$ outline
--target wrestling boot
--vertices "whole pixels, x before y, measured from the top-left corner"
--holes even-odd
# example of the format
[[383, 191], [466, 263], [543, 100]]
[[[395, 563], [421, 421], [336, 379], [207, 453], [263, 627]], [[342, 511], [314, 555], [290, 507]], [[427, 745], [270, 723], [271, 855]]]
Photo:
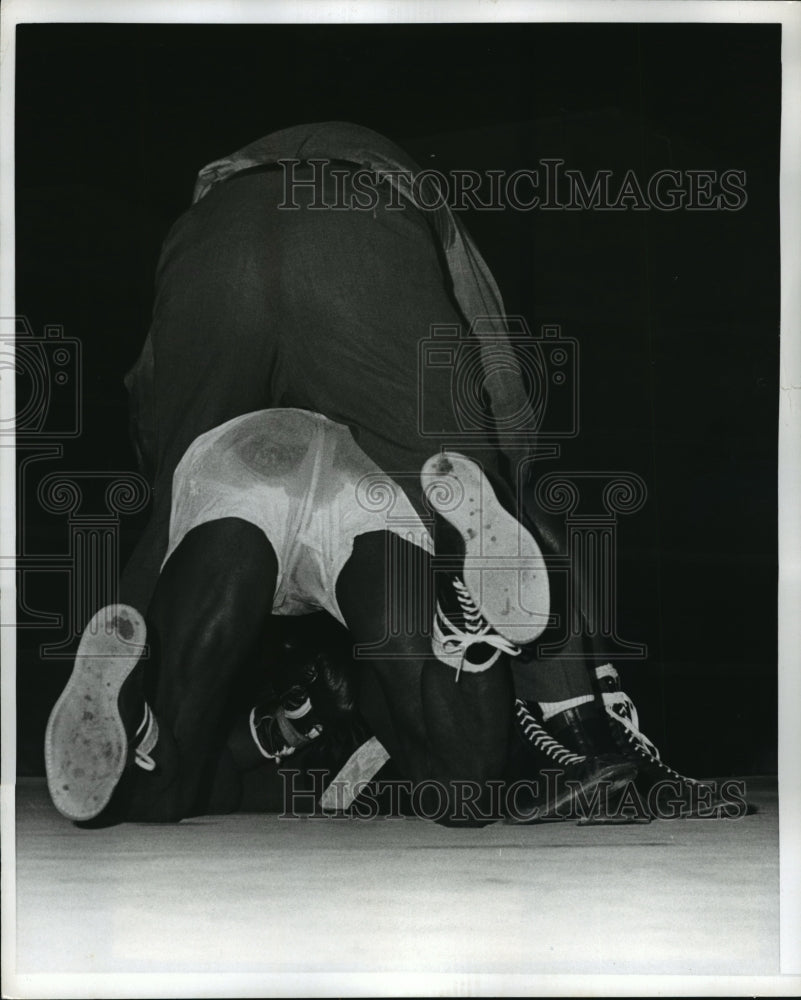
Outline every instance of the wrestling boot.
[[463, 672], [481, 672], [492, 666], [503, 653], [513, 657], [521, 653], [521, 648], [501, 635], [486, 620], [472, 598], [464, 582], [458, 576], [451, 576], [447, 582], [439, 584], [436, 608], [432, 628], [432, 650], [437, 659], [455, 669], [457, 682]]
[[[485, 644], [489, 635], [506, 640], [506, 648], [496, 645], [499, 652], [530, 643], [539, 637], [548, 622], [550, 596], [546, 566], [541, 552], [531, 533], [501, 505], [492, 486], [478, 464], [459, 453], [446, 451], [428, 458], [421, 471], [421, 483], [429, 506], [459, 535], [463, 567], [459, 575], [463, 593], [456, 595], [460, 603], [465, 595], [476, 611], [466, 612], [465, 627], [457, 630], [473, 638], [469, 644], [473, 646], [480, 631], [484, 630]], [[449, 609], [443, 606], [439, 618], [449, 618]], [[447, 638], [449, 633], [440, 620], [440, 628]]]
[[318, 677], [318, 669], [314, 663], [308, 663], [297, 682], [279, 694], [269, 693], [251, 709], [246, 718], [237, 720], [228, 738], [227, 746], [237, 767], [244, 771], [250, 770], [269, 760], [279, 763], [321, 736], [324, 726], [311, 701], [310, 691]]
[[637, 764], [619, 753], [587, 754], [572, 751], [547, 731], [533, 709], [520, 699], [515, 700], [515, 731], [510, 759], [506, 801], [508, 823], [526, 823], [569, 819], [585, 822], [613, 815], [621, 794], [630, 787], [637, 775]]
[[637, 764], [638, 773], [636, 789], [645, 809], [654, 818], [735, 818], [756, 810], [743, 801], [739, 790], [733, 782], [716, 783], [697, 780], [683, 775], [664, 762], [656, 746], [640, 729], [638, 713], [631, 699], [621, 688], [619, 675], [611, 663], [595, 668], [594, 674], [598, 688], [598, 696], [591, 701], [552, 716], [545, 724], [553, 736], [577, 752], [618, 752]]
[[111, 604], [95, 614], [81, 637], [72, 674], [50, 715], [45, 733], [45, 759], [48, 788], [54, 804], [62, 815], [76, 822], [93, 820], [107, 807], [126, 770], [134, 767], [147, 772], [155, 772], [158, 767], [153, 756], [159, 737], [158, 723], [141, 692], [141, 658], [145, 648], [146, 628], [142, 617], [132, 606]]

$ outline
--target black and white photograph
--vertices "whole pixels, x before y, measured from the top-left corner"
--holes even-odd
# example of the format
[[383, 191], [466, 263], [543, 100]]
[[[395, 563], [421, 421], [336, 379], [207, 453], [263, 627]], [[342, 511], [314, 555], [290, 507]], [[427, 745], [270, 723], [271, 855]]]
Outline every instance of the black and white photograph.
[[801, 15], [797, 4], [607, 3], [124, 3], [25, 0], [2, 11], [1, 461], [2, 465], [3, 997], [797, 995], [799, 988], [799, 446], [799, 123]]

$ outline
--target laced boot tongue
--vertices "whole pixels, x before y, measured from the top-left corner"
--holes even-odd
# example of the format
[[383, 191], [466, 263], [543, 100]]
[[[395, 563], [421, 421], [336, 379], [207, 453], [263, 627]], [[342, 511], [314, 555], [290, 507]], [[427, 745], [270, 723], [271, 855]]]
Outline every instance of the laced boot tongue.
[[323, 726], [313, 706], [308, 692], [303, 685], [295, 685], [279, 697], [274, 693], [262, 700], [247, 714], [238, 719], [228, 736], [227, 746], [237, 766], [244, 771], [253, 769], [263, 763], [265, 758], [278, 762], [318, 737], [323, 732]]
[[464, 602], [459, 600], [458, 594], [463, 593], [465, 588], [464, 582], [458, 574], [451, 572], [446, 575], [441, 574], [436, 577], [436, 591], [437, 605], [443, 615], [460, 631], [464, 631], [467, 624], [466, 608]]
[[454, 633], [461, 634], [466, 637], [462, 654], [466, 662], [472, 665], [486, 664], [492, 656], [497, 656], [497, 649], [493, 645], [478, 640], [487, 624], [483, 619], [482, 615], [470, 596], [462, 579], [454, 575], [449, 581], [442, 599], [446, 602], [443, 608], [445, 616]]
[[463, 668], [470, 672], [479, 672], [489, 668], [503, 652], [514, 657], [521, 652], [515, 644], [498, 634], [484, 618], [463, 581], [455, 575], [438, 601], [433, 628], [432, 647], [437, 658], [456, 669], [458, 681]]
[[606, 713], [613, 723], [623, 730], [624, 738], [658, 761], [660, 757], [660, 752], [650, 739], [640, 730], [639, 718], [635, 705], [629, 696], [622, 690], [619, 675], [613, 665], [609, 663], [596, 668], [595, 673]]
[[289, 693], [283, 703], [269, 713], [260, 716], [257, 708], [251, 714], [251, 730], [253, 737], [263, 756], [279, 760], [294, 753], [297, 748], [305, 745], [320, 735], [323, 729], [314, 712], [309, 698], [306, 692], [299, 688]]
[[618, 753], [619, 749], [615, 741], [607, 720], [606, 712], [594, 700], [589, 702], [565, 709], [549, 717], [546, 726], [549, 732], [563, 744], [576, 752], [592, 756], [600, 754]]

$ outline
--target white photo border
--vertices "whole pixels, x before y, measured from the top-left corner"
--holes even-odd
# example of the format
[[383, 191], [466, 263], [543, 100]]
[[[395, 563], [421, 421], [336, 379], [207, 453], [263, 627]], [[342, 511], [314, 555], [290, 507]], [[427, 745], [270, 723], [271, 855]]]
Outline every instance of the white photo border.
[[[749, 3], [684, 0], [590, 0], [557, 3], [552, 0], [392, 0], [310, 0], [290, 2], [279, 0], [129, 0], [121, 4], [100, 0], [8, 0], [2, 7], [0, 29], [0, 316], [14, 316], [14, 130], [15, 28], [25, 23], [194, 23], [356, 24], [549, 22], [732, 23], [780, 23], [782, 27], [781, 207], [781, 341], [779, 420], [779, 743], [781, 907], [781, 977], [558, 976], [474, 975], [372, 975], [211, 975], [61, 976], [16, 974], [14, 807], [15, 767], [15, 615], [16, 593], [12, 555], [15, 551], [15, 468], [13, 448], [0, 448], [0, 555], [2, 670], [2, 888], [4, 997], [210, 996], [431, 995], [781, 995], [798, 994], [801, 983], [801, 740], [801, 671], [798, 664], [801, 647], [801, 237], [801, 3]], [[14, 381], [6, 375], [0, 382], [0, 419], [14, 418]]]

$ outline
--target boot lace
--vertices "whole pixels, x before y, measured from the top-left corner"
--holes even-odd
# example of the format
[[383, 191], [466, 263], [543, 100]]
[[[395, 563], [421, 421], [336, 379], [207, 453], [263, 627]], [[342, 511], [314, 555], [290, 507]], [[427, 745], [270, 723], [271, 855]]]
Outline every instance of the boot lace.
[[135, 764], [143, 770], [150, 772], [155, 770], [156, 764], [151, 754], [158, 740], [158, 723], [149, 705], [145, 702], [144, 716], [134, 736], [135, 743], [134, 760]]
[[572, 752], [548, 733], [529, 711], [524, 701], [516, 699], [515, 708], [518, 721], [524, 734], [534, 747], [549, 757], [561, 766], [579, 764], [585, 762], [587, 757]]
[[502, 652], [516, 657], [521, 651], [519, 647], [499, 634], [484, 619], [464, 583], [458, 579], [453, 579], [453, 585], [464, 622], [463, 629], [456, 625], [446, 616], [438, 601], [433, 626], [433, 642], [446, 655], [454, 658], [459, 657], [456, 679], [458, 681], [463, 667], [467, 650], [473, 645], [484, 644], [492, 647], [496, 650], [490, 659], [480, 669], [486, 669], [496, 661]]
[[620, 689], [620, 681], [618, 673], [610, 663], [597, 669], [596, 674], [602, 682], [606, 679], [613, 688], [603, 691], [602, 696], [605, 707], [612, 720], [619, 725], [627, 742], [638, 751], [645, 754], [658, 763], [661, 769], [671, 777], [689, 785], [701, 784], [696, 779], [685, 776], [664, 762], [657, 747], [640, 730], [637, 710], [629, 696]]
[[620, 689], [620, 681], [618, 673], [611, 664], [606, 664], [598, 669], [596, 673], [600, 681], [606, 679], [612, 687], [602, 692], [602, 699], [607, 712], [625, 731], [628, 741], [637, 746], [656, 760], [661, 760], [660, 753], [654, 743], [643, 734], [639, 727], [639, 720], [636, 708], [630, 697]]

